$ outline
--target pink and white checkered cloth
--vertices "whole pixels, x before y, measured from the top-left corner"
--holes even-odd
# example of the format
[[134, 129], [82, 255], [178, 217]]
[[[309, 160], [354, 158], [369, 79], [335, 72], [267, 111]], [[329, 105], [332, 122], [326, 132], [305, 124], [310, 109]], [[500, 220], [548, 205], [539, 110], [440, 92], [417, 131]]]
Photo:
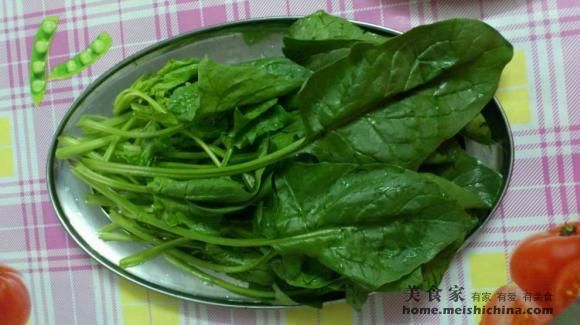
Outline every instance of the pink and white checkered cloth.
[[[507, 257], [517, 242], [531, 233], [578, 217], [580, 204], [580, 0], [446, 1], [360, 0], [123, 0], [0, 0], [0, 261], [21, 270], [32, 296], [31, 324], [212, 324], [345, 323], [370, 324], [397, 323], [452, 324], [475, 323], [478, 318], [472, 315], [403, 315], [402, 306], [460, 306], [482, 305], [483, 301], [475, 301], [475, 293], [491, 292], [509, 279], [506, 269]], [[48, 198], [45, 179], [46, 159], [49, 142], [59, 122], [73, 101], [91, 81], [123, 58], [158, 41], [205, 26], [254, 17], [310, 14], [319, 8], [344, 17], [404, 30], [417, 25], [459, 16], [483, 19], [503, 33], [516, 47], [515, 59], [508, 67], [497, 94], [506, 110], [512, 125], [516, 147], [516, 157], [513, 180], [501, 207], [475, 241], [457, 256], [444, 280], [441, 304], [426, 302], [415, 303], [405, 302], [407, 295], [374, 295], [360, 313], [341, 304], [331, 306], [320, 311], [305, 309], [282, 311], [244, 310], [215, 307], [179, 301], [152, 293], [123, 281], [91, 260], [66, 234], [56, 218]], [[53, 66], [81, 50], [100, 32], [106, 31], [113, 36], [114, 45], [110, 52], [90, 68], [72, 79], [52, 82], [41, 107], [34, 108], [28, 92], [28, 58], [34, 33], [42, 18], [51, 15], [61, 18], [48, 63]], [[465, 302], [451, 302], [447, 288], [457, 285], [465, 289]]]

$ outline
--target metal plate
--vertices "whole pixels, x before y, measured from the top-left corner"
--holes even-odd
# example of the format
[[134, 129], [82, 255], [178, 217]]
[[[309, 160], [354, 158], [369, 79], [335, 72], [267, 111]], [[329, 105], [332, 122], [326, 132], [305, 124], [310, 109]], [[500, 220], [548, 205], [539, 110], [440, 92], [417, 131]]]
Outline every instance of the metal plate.
[[[102, 209], [85, 205], [84, 196], [90, 189], [71, 174], [69, 163], [55, 158], [58, 136], [62, 134], [80, 135], [80, 130], [74, 125], [83, 114], [98, 114], [110, 116], [113, 101], [119, 91], [126, 88], [142, 75], [159, 69], [167, 60], [191, 57], [202, 57], [206, 55], [214, 60], [226, 63], [233, 63], [261, 57], [281, 55], [282, 37], [286, 30], [298, 18], [294, 17], [285, 17], [243, 21], [193, 32], [166, 40], [137, 53], [120, 62], [92, 83], [76, 100], [63, 119], [54, 136], [48, 157], [47, 172], [49, 192], [54, 208], [62, 224], [78, 245], [97, 261], [120, 276], [150, 289], [182, 299], [224, 306], [255, 308], [267, 308], [288, 307], [269, 305], [233, 294], [221, 288], [209, 285], [167, 263], [164, 259], [158, 258], [142, 265], [125, 270], [118, 267], [118, 260], [145, 248], [145, 244], [107, 242], [101, 241], [97, 235], [97, 230], [109, 222], [108, 217]], [[506, 180], [501, 196], [503, 196], [511, 174], [513, 155], [513, 144], [506, 116], [495, 99], [483, 110], [498, 144], [489, 147], [467, 142], [467, 149], [474, 155], [502, 173]], [[399, 32], [378, 26], [355, 22], [364, 28], [383, 35], [395, 35]], [[468, 239], [475, 236], [475, 230]]]

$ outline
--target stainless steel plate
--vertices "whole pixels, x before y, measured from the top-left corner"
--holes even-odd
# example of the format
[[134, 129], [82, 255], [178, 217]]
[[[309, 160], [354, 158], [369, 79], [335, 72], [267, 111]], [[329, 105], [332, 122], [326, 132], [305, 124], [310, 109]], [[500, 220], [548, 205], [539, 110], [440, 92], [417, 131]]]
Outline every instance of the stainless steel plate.
[[[80, 130], [74, 125], [83, 114], [99, 114], [110, 116], [113, 101], [119, 91], [126, 88], [141, 75], [157, 70], [169, 59], [207, 56], [220, 62], [231, 63], [268, 56], [281, 55], [282, 37], [288, 27], [297, 18], [288, 17], [284, 18], [272, 18], [238, 22], [193, 32], [163, 41], [127, 58], [102, 75], [80, 95], [66, 114], [54, 136], [48, 158], [48, 184], [51, 200], [61, 222], [67, 231], [84, 250], [101, 264], [124, 278], [156, 291], [187, 300], [225, 306], [259, 308], [288, 307], [269, 305], [236, 295], [218, 287], [205, 284], [196, 278], [177, 269], [160, 257], [143, 265], [125, 270], [118, 267], [118, 260], [145, 248], [143, 244], [107, 242], [101, 241], [97, 235], [97, 230], [109, 222], [106, 213], [101, 209], [85, 205], [84, 196], [89, 189], [71, 174], [68, 162], [56, 160], [55, 155], [58, 135], [64, 134], [80, 134]], [[475, 143], [467, 142], [467, 150], [502, 173], [507, 180], [502, 191], [502, 197], [511, 174], [513, 155], [513, 145], [508, 123], [497, 101], [492, 101], [483, 111], [491, 126], [497, 144], [490, 147], [481, 146]], [[383, 27], [357, 22], [360, 26], [376, 33], [387, 35], [395, 35], [400, 33]]]

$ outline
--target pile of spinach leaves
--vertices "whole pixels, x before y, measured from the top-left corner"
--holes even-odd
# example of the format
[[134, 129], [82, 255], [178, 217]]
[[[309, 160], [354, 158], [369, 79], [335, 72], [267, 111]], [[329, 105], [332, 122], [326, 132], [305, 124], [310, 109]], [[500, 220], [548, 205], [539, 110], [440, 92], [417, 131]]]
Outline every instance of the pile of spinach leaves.
[[[392, 39], [365, 31], [344, 19], [318, 12], [294, 22], [284, 39], [284, 57], [271, 57], [227, 66], [207, 58], [169, 61], [160, 71], [137, 79], [131, 87], [120, 92], [114, 103], [113, 117], [85, 116], [77, 123], [84, 132], [83, 137], [61, 136], [57, 158], [70, 159], [73, 173], [95, 190], [86, 202], [107, 208], [112, 223], [99, 231], [103, 240], [149, 242], [150, 248], [120, 261], [122, 267], [133, 267], [161, 254], [178, 267], [206, 281], [247, 297], [271, 303], [302, 303], [317, 306], [329, 298], [343, 296], [358, 309], [372, 291], [400, 291], [410, 286], [428, 288], [438, 285], [456, 250], [479, 221], [497, 201], [503, 177], [469, 155], [460, 145], [464, 136], [486, 144], [493, 142], [480, 110], [492, 99], [504, 66], [512, 59], [512, 46], [495, 30], [479, 20], [454, 19], [418, 27]], [[214, 275], [213, 271], [249, 283], [246, 287]]]

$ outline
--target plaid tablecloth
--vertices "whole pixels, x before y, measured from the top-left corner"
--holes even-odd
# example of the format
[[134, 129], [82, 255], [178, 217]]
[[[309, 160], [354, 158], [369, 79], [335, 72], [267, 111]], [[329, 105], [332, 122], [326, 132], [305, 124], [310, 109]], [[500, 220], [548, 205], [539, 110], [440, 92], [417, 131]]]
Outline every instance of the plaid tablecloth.
[[[479, 317], [467, 314], [449, 315], [404, 315], [403, 307], [439, 306], [444, 307], [480, 306], [497, 287], [508, 281], [507, 256], [519, 240], [531, 233], [568, 220], [577, 219], [580, 202], [580, 0], [419, 1], [385, 0], [182, 0], [175, 1], [35, 0], [0, 0], [0, 261], [21, 270], [32, 295], [31, 324], [219, 324], [224, 323], [247, 324], [332, 324], [433, 323], [452, 324], [475, 323]], [[408, 294], [373, 296], [361, 312], [355, 312], [344, 304], [331, 305], [321, 310], [307, 308], [275, 311], [230, 309], [185, 302], [160, 295], [124, 281], [94, 262], [72, 242], [58, 222], [47, 195], [45, 172], [46, 157], [50, 139], [60, 120], [76, 96], [93, 80], [107, 69], [130, 54], [160, 40], [205, 26], [254, 17], [307, 14], [319, 8], [346, 17], [404, 30], [417, 25], [451, 17], [463, 16], [482, 19], [500, 30], [515, 46], [515, 57], [506, 70], [497, 94], [505, 108], [512, 126], [516, 147], [516, 159], [512, 182], [501, 207], [475, 241], [455, 259], [442, 284], [441, 303], [430, 302], [425, 295], [420, 302], [408, 301]], [[84, 48], [99, 32], [106, 31], [113, 36], [114, 45], [110, 53], [92, 67], [73, 79], [51, 83], [42, 107], [34, 109], [28, 90], [28, 57], [34, 32], [42, 18], [48, 15], [60, 16], [61, 21], [53, 44], [50, 62], [51, 66]], [[453, 291], [460, 288], [463, 300], [453, 301]]]

